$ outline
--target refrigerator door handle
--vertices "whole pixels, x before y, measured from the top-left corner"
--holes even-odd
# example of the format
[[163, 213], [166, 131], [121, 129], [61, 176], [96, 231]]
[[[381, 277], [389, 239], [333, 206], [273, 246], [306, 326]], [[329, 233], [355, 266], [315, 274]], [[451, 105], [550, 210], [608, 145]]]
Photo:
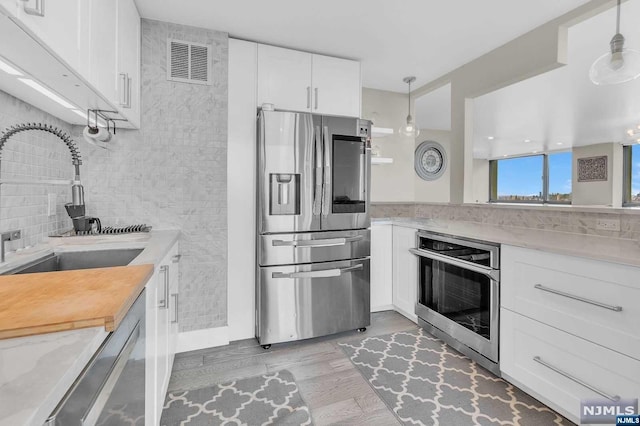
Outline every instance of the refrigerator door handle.
[[273, 272], [271, 277], [274, 279], [286, 279], [309, 278], [318, 278], [335, 277], [340, 276], [344, 273], [348, 273], [358, 271], [363, 269], [363, 264], [359, 264], [350, 267], [330, 269], [326, 270], [311, 271], [295, 272], [291, 273]]
[[321, 247], [342, 246], [349, 242], [353, 242], [362, 240], [364, 238], [363, 235], [352, 236], [354, 237], [332, 238], [327, 239], [305, 240], [294, 240], [290, 241], [278, 240], [272, 240], [272, 246], [276, 246], [311, 247]]
[[332, 176], [331, 169], [331, 151], [329, 137], [329, 131], [328, 126], [323, 126], [323, 133], [322, 138], [323, 142], [324, 168], [323, 197], [322, 204], [322, 212], [323, 216], [328, 216], [330, 212]]
[[313, 203], [313, 215], [317, 216], [321, 214], [322, 204], [323, 175], [322, 159], [322, 137], [320, 127], [316, 125], [314, 135], [315, 159], [315, 183]]

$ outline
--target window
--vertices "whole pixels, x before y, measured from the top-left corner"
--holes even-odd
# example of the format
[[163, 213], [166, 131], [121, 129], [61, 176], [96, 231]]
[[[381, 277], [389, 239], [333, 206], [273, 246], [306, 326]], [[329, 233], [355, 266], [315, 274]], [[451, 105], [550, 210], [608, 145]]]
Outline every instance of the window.
[[624, 146], [624, 199], [623, 201], [625, 206], [636, 206], [640, 205], [640, 145]]
[[571, 203], [572, 163], [572, 152], [561, 152], [560, 153], [544, 154], [496, 160], [490, 161], [490, 202], [550, 203]]

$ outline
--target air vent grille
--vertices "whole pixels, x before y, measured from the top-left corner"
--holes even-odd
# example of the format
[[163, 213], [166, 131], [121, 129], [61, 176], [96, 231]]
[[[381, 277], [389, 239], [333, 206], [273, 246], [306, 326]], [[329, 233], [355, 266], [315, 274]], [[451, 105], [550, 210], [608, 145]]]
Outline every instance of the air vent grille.
[[167, 80], [199, 84], [211, 84], [211, 46], [207, 45], [178, 40], [168, 39], [168, 51]]

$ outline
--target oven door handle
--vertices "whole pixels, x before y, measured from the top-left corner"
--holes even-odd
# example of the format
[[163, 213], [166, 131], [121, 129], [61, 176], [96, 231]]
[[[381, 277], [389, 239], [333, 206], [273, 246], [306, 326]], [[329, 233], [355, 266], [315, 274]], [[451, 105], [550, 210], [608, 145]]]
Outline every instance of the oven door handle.
[[466, 261], [454, 258], [429, 251], [420, 249], [412, 248], [408, 250], [413, 254], [418, 256], [427, 258], [445, 263], [482, 274], [495, 281], [499, 281], [500, 277], [500, 272], [497, 270], [479, 265]]

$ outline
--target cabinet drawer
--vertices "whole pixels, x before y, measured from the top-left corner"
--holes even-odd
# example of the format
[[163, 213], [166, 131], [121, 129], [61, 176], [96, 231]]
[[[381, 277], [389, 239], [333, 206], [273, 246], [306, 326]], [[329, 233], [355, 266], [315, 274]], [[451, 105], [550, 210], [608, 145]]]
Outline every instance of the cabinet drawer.
[[640, 270], [633, 267], [546, 253], [537, 251], [503, 246], [502, 263], [501, 305], [508, 309], [640, 360], [640, 304], [640, 286], [637, 279]]
[[[537, 394], [544, 402], [561, 412], [574, 422], [578, 422], [580, 411], [580, 400], [585, 399], [605, 399], [602, 395], [588, 388], [587, 385], [605, 394], [626, 399], [640, 398], [640, 362], [631, 358], [594, 344], [505, 309], [501, 309], [501, 371], [518, 385]], [[574, 378], [573, 380], [556, 371], [552, 367]]]

